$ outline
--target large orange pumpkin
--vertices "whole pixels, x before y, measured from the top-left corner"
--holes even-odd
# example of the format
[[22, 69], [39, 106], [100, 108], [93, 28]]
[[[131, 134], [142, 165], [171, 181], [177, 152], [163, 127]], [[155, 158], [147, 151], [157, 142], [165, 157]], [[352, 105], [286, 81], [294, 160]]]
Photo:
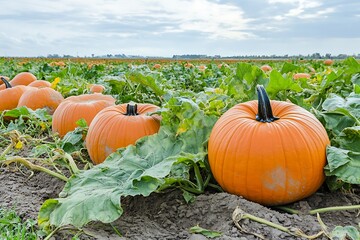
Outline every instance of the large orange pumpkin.
[[6, 110], [10, 110], [17, 107], [18, 103], [19, 100], [23, 93], [26, 91], [28, 87], [20, 85], [18, 86], [12, 87], [10, 83], [3, 77], [1, 77], [2, 82], [3, 82], [6, 87], [7, 88], [1, 91], [0, 92], [0, 112]]
[[30, 89], [23, 93], [19, 100], [18, 105], [18, 107], [23, 106], [25, 106], [31, 109], [35, 110], [41, 108], [46, 108], [49, 113], [50, 114], [54, 114], [53, 113], [58, 106], [64, 99], [62, 95], [60, 93], [53, 89], [48, 87], [44, 87], [42, 88], [34, 88]]
[[[11, 86], [24, 85], [29, 85], [29, 84], [37, 79], [32, 73], [28, 72], [22, 72], [18, 74], [10, 81]], [[0, 90], [2, 90], [6, 88], [7, 87], [3, 84], [4, 85], [0, 85]]]
[[280, 205], [300, 200], [313, 194], [323, 183], [324, 177], [323, 169], [326, 163], [326, 146], [330, 143], [325, 129], [319, 121], [308, 111], [292, 103], [280, 101], [269, 101], [266, 91], [261, 85], [257, 87], [259, 101], [255, 100], [236, 105], [230, 109], [216, 122], [210, 136], [208, 147], [208, 158], [213, 175], [222, 188], [229, 193], [240, 195], [249, 200], [266, 205]]
[[151, 104], [120, 104], [122, 105], [110, 106], [100, 111], [95, 117], [89, 127], [85, 142], [86, 142], [86, 147], [93, 162], [96, 164], [103, 162], [111, 153], [115, 152], [118, 148], [125, 147], [136, 142], [139, 138], [157, 133], [160, 126], [160, 118], [156, 115], [148, 115], [148, 113], [153, 112], [160, 108]]
[[106, 107], [113, 105], [115, 105], [115, 100], [112, 96], [100, 94], [84, 94], [82, 95], [69, 97], [62, 101], [55, 111], [53, 115], [52, 127], [52, 131], [59, 133], [60, 137], [65, 136], [67, 132], [74, 130], [77, 126], [76, 122], [81, 119], [85, 119], [89, 126], [96, 114]]

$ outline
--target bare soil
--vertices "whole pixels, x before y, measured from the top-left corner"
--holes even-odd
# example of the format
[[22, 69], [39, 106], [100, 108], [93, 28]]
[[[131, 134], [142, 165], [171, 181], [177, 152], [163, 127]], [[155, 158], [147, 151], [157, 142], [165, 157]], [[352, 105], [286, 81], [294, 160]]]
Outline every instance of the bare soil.
[[[251, 220], [242, 220], [240, 224], [244, 231], [241, 231], [236, 227], [232, 219], [232, 214], [237, 206], [248, 213], [275, 223], [288, 227], [298, 228], [308, 235], [317, 234], [321, 229], [316, 216], [307, 214], [307, 210], [325, 207], [343, 205], [355, 205], [360, 204], [359, 188], [352, 192], [339, 192], [331, 193], [326, 188], [322, 188], [312, 196], [288, 206], [300, 210], [300, 214], [288, 214], [275, 209], [268, 208], [246, 200], [241, 197], [225, 193], [208, 193], [197, 196], [194, 202], [187, 204], [184, 200], [181, 192], [175, 189], [162, 193], [155, 193], [146, 198], [141, 196], [127, 198], [122, 200], [124, 209], [124, 215], [112, 224], [104, 224], [96, 222], [87, 225], [83, 230], [86, 234], [81, 234], [80, 239], [182, 239], [201, 240], [207, 238], [200, 234], [190, 233], [189, 228], [198, 225], [203, 228], [219, 231], [223, 235], [215, 239], [238, 239], [242, 240], [249, 239], [261, 239], [255, 235], [260, 235], [267, 239], [301, 239], [288, 234], [263, 224], [258, 223]], [[63, 182], [44, 173], [35, 173], [29, 179], [30, 173], [26, 168], [21, 171], [7, 168], [0, 168], [0, 206], [15, 207], [20, 217], [36, 219], [41, 204], [48, 198], [56, 198], [64, 186]], [[338, 225], [344, 226], [349, 225], [357, 226], [360, 221], [359, 211], [354, 210], [350, 211], [340, 211], [324, 213], [320, 215], [324, 223], [331, 229]], [[52, 239], [71, 239], [74, 231], [64, 230], [57, 233]], [[118, 230], [122, 234], [121, 238], [114, 229]], [[327, 239], [323, 234], [319, 239]]]

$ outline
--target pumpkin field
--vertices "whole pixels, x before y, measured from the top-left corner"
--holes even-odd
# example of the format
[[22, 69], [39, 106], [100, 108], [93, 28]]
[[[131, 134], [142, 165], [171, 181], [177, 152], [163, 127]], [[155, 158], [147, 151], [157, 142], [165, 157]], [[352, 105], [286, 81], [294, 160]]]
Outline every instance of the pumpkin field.
[[0, 204], [0, 239], [265, 239], [360, 239], [360, 61], [351, 57], [343, 60], [322, 59], [312, 60], [289, 59], [277, 60], [200, 59], [192, 60], [151, 59], [39, 58], [0, 58]]

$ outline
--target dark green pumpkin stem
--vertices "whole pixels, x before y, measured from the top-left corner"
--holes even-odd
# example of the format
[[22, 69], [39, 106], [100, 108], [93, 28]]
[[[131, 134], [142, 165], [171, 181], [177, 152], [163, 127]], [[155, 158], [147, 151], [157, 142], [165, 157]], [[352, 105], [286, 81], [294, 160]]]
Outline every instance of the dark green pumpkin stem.
[[279, 118], [274, 116], [272, 112], [272, 110], [269, 98], [263, 85], [257, 85], [258, 105], [258, 113], [256, 116], [256, 120], [262, 122], [272, 122], [279, 119]]
[[1, 77], [1, 79], [5, 85], [7, 89], [8, 88], [12, 88], [11, 84], [3, 77]]
[[134, 104], [130, 103], [128, 104], [127, 105], [127, 109], [125, 114], [123, 115], [130, 116], [134, 116], [138, 115], [137, 110], [137, 104]]

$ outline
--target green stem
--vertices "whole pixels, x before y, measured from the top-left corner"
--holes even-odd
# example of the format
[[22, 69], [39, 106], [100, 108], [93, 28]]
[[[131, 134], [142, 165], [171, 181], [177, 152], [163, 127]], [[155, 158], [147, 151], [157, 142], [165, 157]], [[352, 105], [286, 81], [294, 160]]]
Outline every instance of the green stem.
[[68, 181], [68, 178], [65, 176], [57, 173], [51, 170], [41, 166], [37, 165], [36, 165], [25, 159], [21, 157], [13, 157], [6, 160], [0, 162], [8, 165], [12, 163], [20, 163], [32, 170], [44, 172], [54, 177], [56, 177], [66, 182]]
[[68, 160], [69, 164], [70, 167], [73, 173], [75, 174], [79, 172], [79, 170], [71, 155], [65, 152], [64, 155], [64, 157]]
[[257, 85], [258, 103], [258, 113], [256, 116], [256, 120], [262, 122], [267, 122], [269, 123], [279, 119], [279, 118], [274, 116], [272, 112], [272, 110], [269, 98], [263, 85]]
[[220, 192], [224, 192], [224, 191], [219, 185], [211, 183], [210, 183], [206, 186], [211, 187], [215, 189]]
[[282, 206], [275, 206], [272, 208], [277, 209], [283, 211], [287, 213], [294, 214], [299, 214], [299, 211], [288, 207]]
[[349, 210], [353, 210], [360, 209], [360, 205], [351, 205], [349, 206], [337, 206], [322, 208], [311, 210], [310, 209], [309, 214], [313, 214], [322, 213], [333, 211]]
[[196, 194], [201, 194], [204, 193], [195, 188], [187, 187], [189, 186], [184, 186], [180, 185], [180, 188], [191, 193]]
[[[309, 214], [313, 215], [319, 213], [324, 213], [334, 211], [354, 210], [360, 209], [360, 205], [351, 205], [349, 206], [337, 206], [322, 208], [310, 210], [308, 213]], [[297, 210], [283, 206], [277, 206], [273, 208], [275, 208], [286, 212], [292, 214], [299, 214], [300, 212], [301, 211]]]
[[7, 89], [8, 88], [12, 88], [11, 84], [3, 77], [1, 77], [1, 79], [5, 85]]
[[7, 153], [14, 147], [14, 144], [11, 142], [1, 154], [0, 156], [0, 160], [4, 158]]
[[60, 228], [61, 227], [57, 227], [57, 229], [56, 227], [54, 231], [53, 231], [43, 239], [45, 240], [49, 240]]
[[117, 226], [114, 226], [111, 222], [110, 224], [116, 234], [120, 237], [122, 237], [123, 236], [120, 231], [115, 227]]
[[193, 165], [196, 180], [197, 184], [197, 189], [201, 192], [205, 191], [204, 190], [204, 184], [203, 179], [201, 175], [200, 170], [197, 164], [195, 162]]
[[200, 190], [199, 190], [197, 185], [191, 182], [192, 181], [185, 180], [181, 180], [183, 181], [179, 181], [179, 187], [182, 189], [195, 194], [200, 194], [204, 192]]

